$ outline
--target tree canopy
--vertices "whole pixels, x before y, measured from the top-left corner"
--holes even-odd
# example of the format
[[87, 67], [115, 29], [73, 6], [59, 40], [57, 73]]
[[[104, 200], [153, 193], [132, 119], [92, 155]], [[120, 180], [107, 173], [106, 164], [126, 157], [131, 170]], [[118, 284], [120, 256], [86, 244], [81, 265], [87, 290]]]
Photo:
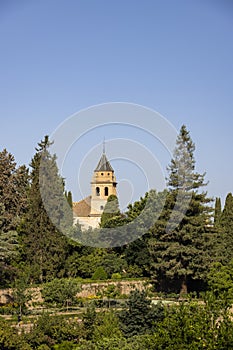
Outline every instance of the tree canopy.
[[195, 173], [195, 165], [194, 154], [195, 146], [185, 126], [182, 126], [178, 136], [174, 152], [174, 156], [168, 168], [169, 172], [168, 184], [169, 190], [163, 212], [153, 229], [153, 237], [149, 240], [150, 250], [153, 260], [152, 266], [155, 272], [155, 278], [162, 288], [172, 286], [173, 290], [180, 289], [180, 293], [187, 293], [188, 284], [189, 280], [196, 279], [203, 279], [207, 270], [210, 259], [208, 247], [208, 238], [211, 208], [207, 204], [211, 201], [207, 197], [205, 192], [198, 191], [201, 187], [205, 186], [204, 174]]

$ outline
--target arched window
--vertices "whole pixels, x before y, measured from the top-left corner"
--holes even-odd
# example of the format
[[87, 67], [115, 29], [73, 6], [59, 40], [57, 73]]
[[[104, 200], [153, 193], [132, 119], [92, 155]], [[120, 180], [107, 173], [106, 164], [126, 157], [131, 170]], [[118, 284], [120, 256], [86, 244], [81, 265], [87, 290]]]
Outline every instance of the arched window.
[[101, 204], [100, 209], [101, 210], [105, 209], [104, 208]]
[[100, 196], [100, 188], [98, 187], [96, 187], [96, 196]]
[[106, 197], [107, 195], [108, 197], [108, 187], [105, 187], [104, 192]]

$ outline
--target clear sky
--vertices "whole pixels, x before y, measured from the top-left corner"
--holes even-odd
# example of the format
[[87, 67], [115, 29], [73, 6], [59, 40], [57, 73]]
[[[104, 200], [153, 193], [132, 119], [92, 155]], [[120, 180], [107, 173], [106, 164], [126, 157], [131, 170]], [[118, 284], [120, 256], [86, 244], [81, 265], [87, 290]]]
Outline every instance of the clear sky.
[[[233, 165], [231, 152], [233, 148], [233, 6], [232, 0], [140, 0], [98, 0], [94, 1], [76, 0], [0, 0], [0, 113], [1, 119], [0, 136], [0, 149], [5, 148], [13, 154], [18, 164], [29, 164], [37, 144], [46, 134], [50, 134], [68, 117], [81, 109], [97, 104], [113, 101], [120, 101], [134, 103], [146, 106], [157, 111], [167, 118], [178, 129], [185, 123], [196, 145], [195, 157], [198, 171], [207, 173], [205, 178], [209, 181], [208, 190], [209, 196], [219, 196], [224, 200], [227, 193], [233, 191]], [[73, 192], [76, 192], [71, 178], [75, 175], [81, 159], [79, 153], [88, 152], [90, 148], [101, 143], [104, 134], [106, 138], [125, 137], [135, 139], [132, 130], [119, 129], [104, 130], [88, 135], [78, 146], [66, 171], [67, 180]], [[114, 169], [120, 178], [132, 179], [132, 169], [115, 161]], [[140, 175], [136, 175], [135, 185], [138, 190], [132, 198], [136, 200], [139, 194], [143, 195], [146, 188], [140, 179]], [[160, 163], [165, 173], [164, 158]], [[78, 190], [74, 195], [75, 199], [79, 199]], [[91, 174], [87, 174], [87, 179], [89, 184]], [[95, 168], [97, 160], [89, 168]], [[144, 142], [149, 144], [150, 140], [145, 138]]]

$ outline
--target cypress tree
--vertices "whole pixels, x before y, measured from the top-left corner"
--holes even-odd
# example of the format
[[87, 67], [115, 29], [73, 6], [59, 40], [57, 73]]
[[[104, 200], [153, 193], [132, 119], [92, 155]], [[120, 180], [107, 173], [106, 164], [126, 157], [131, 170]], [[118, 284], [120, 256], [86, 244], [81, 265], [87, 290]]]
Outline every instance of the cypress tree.
[[188, 285], [193, 280], [204, 279], [209, 262], [208, 245], [208, 235], [210, 223], [210, 215], [211, 209], [207, 204], [211, 201], [207, 197], [206, 192], [200, 192], [199, 189], [205, 185], [204, 178], [205, 174], [200, 174], [195, 171], [195, 165], [194, 154], [195, 146], [184, 124], [180, 130], [177, 140], [173, 158], [168, 168], [169, 174], [168, 182], [169, 190], [163, 212], [153, 229], [153, 238], [149, 240], [150, 251], [153, 261], [152, 267], [154, 267], [155, 277], [160, 286], [165, 289], [170, 288], [174, 290], [178, 289], [181, 293], [187, 293]]
[[65, 196], [70, 207], [71, 209], [73, 206], [72, 194], [71, 191], [69, 191], [67, 192], [66, 190], [65, 195]]
[[221, 200], [218, 196], [215, 201], [214, 219], [214, 222], [215, 226], [219, 226], [217, 225], [219, 224], [222, 210], [221, 209]]
[[219, 223], [220, 227], [221, 248], [221, 252], [222, 258], [223, 263], [228, 263], [232, 258], [233, 260], [233, 253], [232, 249], [233, 245], [233, 198], [232, 193], [228, 193], [227, 197], [226, 198], [224, 208], [220, 217]]

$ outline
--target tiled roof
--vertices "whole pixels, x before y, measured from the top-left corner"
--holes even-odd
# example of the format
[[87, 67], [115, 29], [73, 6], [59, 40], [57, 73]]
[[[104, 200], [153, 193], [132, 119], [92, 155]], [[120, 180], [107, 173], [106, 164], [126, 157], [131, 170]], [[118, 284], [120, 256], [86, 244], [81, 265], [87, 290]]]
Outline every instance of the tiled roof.
[[103, 153], [95, 170], [96, 171], [113, 171], [113, 169], [105, 154], [106, 153]]
[[88, 217], [90, 215], [91, 209], [91, 196], [89, 196], [78, 202], [74, 202], [73, 205], [73, 210], [74, 216], [81, 217]]

